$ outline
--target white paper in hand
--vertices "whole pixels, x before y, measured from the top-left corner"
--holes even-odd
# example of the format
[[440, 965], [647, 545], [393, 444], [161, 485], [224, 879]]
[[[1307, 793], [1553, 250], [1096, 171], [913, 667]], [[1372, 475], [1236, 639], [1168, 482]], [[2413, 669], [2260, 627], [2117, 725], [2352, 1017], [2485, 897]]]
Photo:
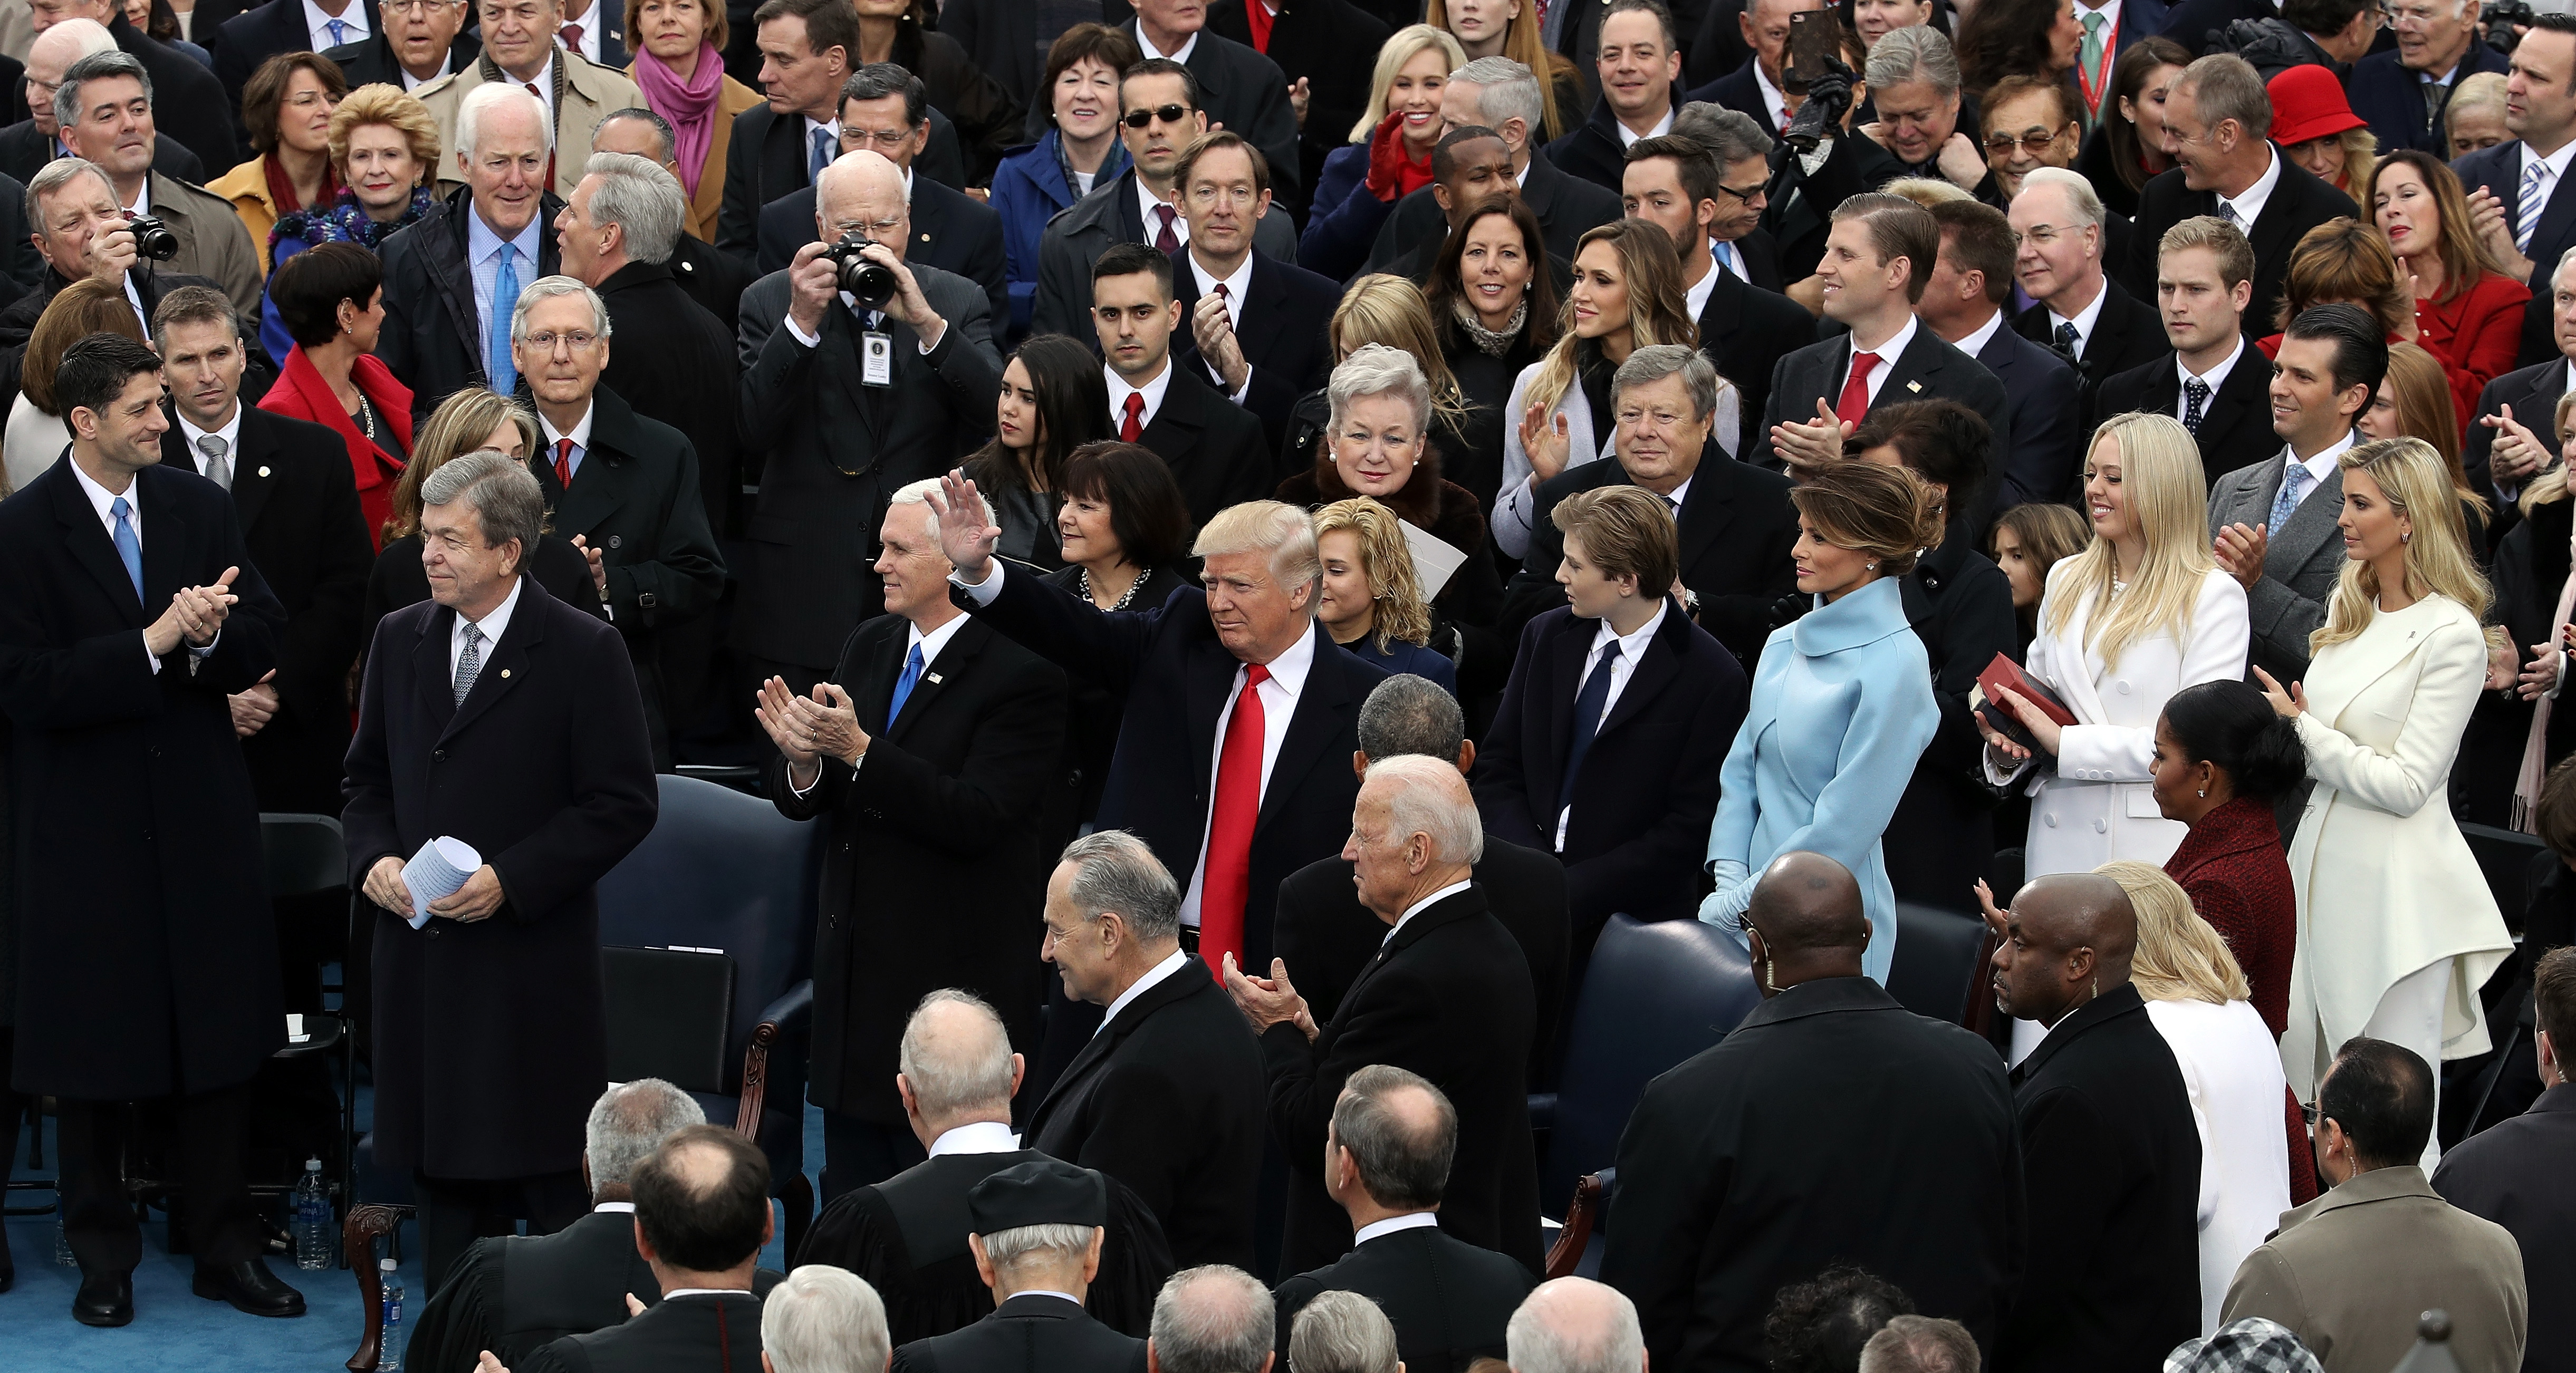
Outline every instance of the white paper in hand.
[[1408, 521], [1399, 521], [1425, 602], [1438, 596], [1469, 555]]
[[417, 930], [430, 919], [428, 906], [458, 891], [482, 864], [479, 854], [473, 847], [457, 839], [441, 837], [428, 841], [403, 868], [403, 877], [414, 903], [414, 911], [407, 922]]

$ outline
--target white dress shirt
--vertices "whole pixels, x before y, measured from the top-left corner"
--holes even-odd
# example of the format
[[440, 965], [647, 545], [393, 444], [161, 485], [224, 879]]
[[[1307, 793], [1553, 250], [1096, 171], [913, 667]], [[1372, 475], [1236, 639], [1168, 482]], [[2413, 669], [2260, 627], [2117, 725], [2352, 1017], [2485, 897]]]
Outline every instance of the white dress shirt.
[[[1249, 290], [1253, 273], [1253, 255], [1249, 252], [1230, 276], [1221, 279], [1211, 275], [1195, 254], [1187, 255], [1190, 269], [1202, 299], [1214, 293], [1217, 286], [1225, 286], [1224, 304], [1230, 328], [1240, 330], [1240, 310]], [[1242, 405], [1249, 390], [1252, 368], [1247, 360], [1245, 384], [1228, 392], [1224, 387], [1223, 379], [1203, 356], [1202, 363], [1213, 384], [1234, 403]]]
[[564, 10], [561, 14], [561, 24], [578, 26], [581, 32], [578, 43], [566, 43], [560, 27], [557, 36], [557, 44], [595, 63], [601, 61], [603, 3], [593, 0], [580, 14], [574, 14]]
[[[2209, 387], [2213, 398], [2243, 354], [2246, 346], [2242, 332], [2236, 335], [2234, 345], [2227, 357], [2196, 377]], [[2178, 351], [2175, 356], [2179, 384], [2196, 378]], [[2174, 414], [2178, 421], [2188, 406], [2188, 397], [2181, 395], [2179, 391]]]
[[1134, 36], [1144, 58], [1154, 58], [1159, 57], [1186, 64], [1188, 58], [1194, 50], [1198, 35], [1196, 31], [1187, 36], [1178, 48], [1170, 52], [1162, 52], [1157, 50], [1140, 22], [1135, 27]]
[[603, 1212], [612, 1212], [632, 1215], [636, 1208], [632, 1201], [609, 1201], [596, 1203], [593, 1208], [594, 1213]]
[[1766, 110], [1777, 127], [1773, 130], [1775, 137], [1780, 129], [1784, 129], [1793, 117], [1786, 107], [1785, 96], [1781, 89], [1770, 80], [1757, 61], [1754, 65], [1754, 76]]
[[1443, 887], [1425, 896], [1408, 906], [1381, 940], [1381, 948], [1385, 947], [1413, 917], [1430, 906], [1451, 896], [1469, 890], [1473, 885], [1472, 880], [1462, 880]]
[[240, 456], [239, 434], [243, 408], [236, 399], [230, 416], [223, 426], [211, 431], [199, 429], [174, 405], [173, 411], [185, 442], [198, 463], [200, 474], [204, 474], [206, 456], [198, 441], [209, 436], [222, 440], [227, 470], [227, 480], [223, 484], [228, 491], [239, 474], [238, 467]]
[[1833, 403], [1837, 402], [1843, 386], [1848, 383], [1851, 358], [1864, 351], [1874, 354], [1879, 360], [1865, 380], [1866, 392], [1873, 406], [1895, 366], [1920, 326], [1918, 318], [1909, 314], [1901, 328], [1876, 348], [1859, 350], [1855, 340], [1851, 340], [1851, 351], [1846, 358], [1846, 371], [1836, 384]]
[[[322, 53], [333, 47], [360, 42], [371, 35], [366, 6], [359, 3], [345, 3], [341, 14], [335, 16], [326, 12], [312, 0], [303, 0], [304, 18], [313, 51]], [[330, 26], [336, 22], [344, 36], [334, 38]]]
[[397, 69], [400, 74], [403, 88], [407, 93], [415, 91], [418, 87], [443, 78], [452, 73], [452, 53], [442, 52], [438, 69], [426, 78], [415, 78], [408, 69], [397, 62]]
[[2237, 226], [2249, 234], [2276, 187], [2281, 176], [2282, 160], [2278, 151], [2267, 142], [2264, 146], [2268, 160], [2267, 170], [2241, 195], [2233, 198], [2222, 195], [2215, 196], [2219, 206], [2233, 210], [2237, 217]]
[[[82, 470], [76, 460], [67, 457], [62, 460], [71, 470], [100, 520], [113, 547], [116, 521], [112, 503], [121, 497], [108, 491]], [[122, 496], [128, 504], [128, 522], [133, 530], [139, 550], [143, 534], [139, 483], [129, 480], [128, 488]], [[212, 652], [220, 637], [219, 629], [217, 637], [204, 646], [187, 645], [190, 653], [200, 660]], [[160, 658], [151, 655], [147, 645], [147, 658], [152, 672], [157, 675], [161, 667]], [[147, 606], [145, 612], [157, 620], [157, 614]]]
[[[1615, 641], [1619, 644], [1619, 655], [1610, 662], [1611, 677], [1601, 716], [1603, 720], [1612, 712], [1641, 654], [1659, 630], [1669, 610], [1669, 601], [1659, 599], [1654, 614], [1632, 634], [1619, 635], [1607, 617], [1602, 620], [1588, 649], [1582, 674], [1578, 679], [1576, 693], [1579, 700], [1583, 685], [1600, 665], [1603, 646]], [[1559, 810], [1554, 837], [1554, 848], [1561, 853], [1570, 819], [1571, 805]]]
[[1104, 1013], [1100, 1027], [1095, 1027], [1095, 1035], [1142, 993], [1170, 977], [1192, 959], [1189, 954], [1177, 949], [1159, 962], [1111, 1002]]
[[2079, 360], [2084, 357], [2095, 334], [2098, 319], [2108, 295], [2107, 278], [2097, 279], [2095, 294], [2092, 299], [2072, 317], [2061, 315], [2053, 307], [2048, 310], [2049, 335], [2054, 338], [2060, 326], [2070, 323], [2074, 325], [2077, 335], [2075, 354]]
[[981, 1121], [958, 1126], [942, 1133], [929, 1146], [928, 1157], [935, 1158], [950, 1154], [984, 1154], [1010, 1152], [1020, 1149], [1020, 1140], [1007, 1122]]
[[1437, 1228], [1437, 1212], [1422, 1211], [1400, 1216], [1390, 1217], [1360, 1228], [1355, 1234], [1354, 1247], [1385, 1236], [1416, 1228]]
[[1972, 359], [1978, 358], [2005, 322], [2003, 312], [1998, 308], [1985, 324], [1956, 342], [1954, 346]]
[[561, 432], [539, 412], [540, 424], [546, 440], [546, 450], [537, 457], [550, 466], [554, 464], [558, 445], [562, 439], [570, 438], [573, 444], [569, 465], [571, 474], [577, 476], [586, 456], [596, 411], [593, 405], [588, 407], [572, 429]]
[[1711, 261], [1698, 282], [1685, 288], [1687, 314], [1691, 320], [1696, 321], [1703, 317], [1708, 302], [1714, 291], [1720, 269], [1717, 257], [1718, 244], [1711, 240]]
[[[2576, 138], [2551, 153], [2537, 159], [2537, 165], [2547, 168], [2539, 188], [2539, 201], [2544, 210], [2555, 193], [2556, 184], [2568, 171], [2571, 159], [2576, 159]], [[2508, 208], [2517, 214], [2522, 189], [2518, 184], [2506, 198]], [[2523, 154], [2525, 159], [2523, 175], [2527, 177], [2533, 162], [2531, 146], [2525, 142]]]
[[1140, 176], [1133, 180], [1134, 193], [1139, 203], [1140, 223], [1143, 229], [1142, 242], [1150, 246], [1155, 243], [1160, 227], [1158, 209], [1167, 206], [1172, 212], [1171, 230], [1180, 245], [1186, 246], [1189, 240], [1189, 226], [1177, 203], [1160, 201]]
[[1145, 403], [1139, 418], [1140, 431], [1152, 424], [1168, 391], [1172, 369], [1168, 355], [1162, 367], [1141, 387], [1131, 384], [1113, 368], [1104, 364], [1103, 371], [1109, 394], [1109, 432], [1114, 435], [1120, 432], [1124, 421], [1127, 395], [1141, 395]]
[[[2298, 494], [2293, 506], [2301, 505], [2318, 491], [2326, 480], [2336, 472], [2340, 455], [2356, 445], [2357, 431], [2347, 431], [2343, 436], [2313, 456], [2301, 462], [2312, 478]], [[2296, 462], [2295, 454], [2285, 452], [2285, 457]]]
[[1639, 134], [1632, 130], [1622, 121], [1614, 119], [1614, 124], [1624, 148], [1632, 146], [1643, 138], [1661, 136], [1671, 133], [1673, 125], [1674, 113], [1668, 102], [1668, 108], [1656, 125], [1646, 134]]
[[450, 658], [451, 686], [467, 640], [467, 631], [470, 627], [480, 631], [482, 662], [488, 666], [494, 648], [505, 633], [521, 594], [523, 581], [514, 577], [510, 590], [498, 607], [478, 621], [468, 621], [460, 614], [455, 617], [451, 633]]

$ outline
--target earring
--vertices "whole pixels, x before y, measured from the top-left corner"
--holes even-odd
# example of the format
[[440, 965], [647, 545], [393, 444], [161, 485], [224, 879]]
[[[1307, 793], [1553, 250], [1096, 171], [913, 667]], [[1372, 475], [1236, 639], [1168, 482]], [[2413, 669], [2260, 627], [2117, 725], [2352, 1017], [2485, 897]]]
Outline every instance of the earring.
[[1865, 569], [1875, 571], [1878, 566], [1878, 562], [1874, 560], [1870, 560], [1865, 563]]
[[2409, 531], [2401, 531], [2401, 544], [2411, 542], [2411, 530]]
[[2201, 787], [2195, 794], [2200, 798], [2205, 799], [2207, 794], [2206, 789]]

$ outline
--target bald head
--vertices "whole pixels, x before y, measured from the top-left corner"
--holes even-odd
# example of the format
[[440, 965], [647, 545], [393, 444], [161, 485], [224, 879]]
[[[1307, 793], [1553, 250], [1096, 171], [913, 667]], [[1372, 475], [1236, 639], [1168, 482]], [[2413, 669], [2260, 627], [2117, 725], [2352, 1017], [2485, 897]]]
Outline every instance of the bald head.
[[[1336, 1103], [1329, 1127], [1330, 1149], [1347, 1153], [1359, 1186], [1383, 1210], [1400, 1213], [1432, 1210], [1439, 1206], [1455, 1150], [1458, 1119], [1453, 1106], [1435, 1084], [1409, 1071], [1386, 1065], [1369, 1065], [1352, 1074]], [[1342, 1169], [1328, 1169], [1335, 1186], [1340, 1184]]]
[[1507, 1325], [1507, 1354], [1512, 1373], [1643, 1373], [1647, 1360], [1636, 1306], [1627, 1296], [1601, 1283], [1578, 1277], [1566, 1277], [1545, 1282], [1528, 1294]]
[[2136, 938], [2136, 918], [2126, 892], [2112, 878], [2096, 873], [2064, 873], [2045, 876], [2024, 886], [2011, 903], [2005, 936], [1993, 959], [1996, 1005], [2009, 1014], [2051, 1025], [2103, 993], [2129, 983]]
[[[845, 233], [860, 232], [902, 255], [908, 238], [908, 210], [903, 173], [893, 162], [875, 151], [864, 150], [842, 154], [824, 169], [816, 185], [816, 211], [819, 234], [824, 242], [837, 242]], [[896, 232], [881, 231], [877, 226], [897, 220]]]
[[899, 1086], [918, 1128], [932, 1129], [933, 1136], [958, 1125], [983, 1120], [1010, 1120], [1010, 1102], [1020, 1075], [1021, 1058], [1013, 1053], [1001, 1019], [990, 1005], [969, 993], [945, 988], [927, 995], [910, 1017], [899, 1047]]
[[59, 21], [35, 37], [25, 59], [25, 77], [31, 85], [43, 88], [29, 102], [29, 110], [38, 131], [52, 137], [57, 128], [53, 98], [54, 88], [60, 85], [69, 67], [84, 57], [115, 49], [114, 39], [103, 25], [91, 19], [81, 18]]
[[770, 1174], [766, 1158], [749, 1140], [728, 1128], [699, 1124], [671, 1134], [638, 1168], [632, 1183], [643, 1255], [658, 1267], [694, 1273], [719, 1273], [742, 1268], [744, 1282], [770, 1232], [773, 1217], [768, 1204]]
[[1869, 928], [1858, 883], [1850, 871], [1834, 859], [1814, 852], [1794, 851], [1779, 856], [1766, 867], [1749, 900], [1745, 921], [1761, 931], [1767, 944], [1780, 953], [1821, 949], [1860, 949], [1867, 941]]

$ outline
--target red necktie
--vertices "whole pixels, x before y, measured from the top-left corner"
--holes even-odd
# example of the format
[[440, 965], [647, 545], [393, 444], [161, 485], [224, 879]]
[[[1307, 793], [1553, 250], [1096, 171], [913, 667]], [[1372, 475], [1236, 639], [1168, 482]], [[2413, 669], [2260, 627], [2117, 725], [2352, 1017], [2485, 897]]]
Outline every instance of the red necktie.
[[1121, 442], [1132, 444], [1140, 442], [1142, 427], [1142, 415], [1146, 404], [1140, 392], [1131, 392], [1125, 400], [1124, 417], [1120, 429]]
[[560, 31], [563, 37], [566, 50], [578, 54], [581, 49], [583, 29], [579, 23], [565, 23], [560, 26]]
[[1266, 54], [1275, 16], [1264, 0], [1246, 0], [1245, 14], [1253, 48]]
[[572, 453], [575, 446], [574, 441], [567, 437], [558, 441], [554, 467], [560, 487], [567, 492], [573, 476]]
[[1249, 848], [1260, 805], [1266, 716], [1256, 688], [1271, 675], [1263, 665], [1250, 665], [1224, 732], [1204, 855], [1204, 869], [1200, 892], [1200, 957], [1221, 976], [1224, 955], [1241, 957], [1248, 890]]
[[1835, 408], [1836, 415], [1843, 421], [1857, 425], [1865, 416], [1869, 407], [1868, 378], [1881, 360], [1875, 353], [1861, 352], [1853, 356], [1848, 379]]
[[1180, 244], [1173, 230], [1174, 210], [1170, 205], [1157, 205], [1155, 209], [1159, 225], [1154, 242], [1157, 251], [1168, 254], [1177, 250]]

